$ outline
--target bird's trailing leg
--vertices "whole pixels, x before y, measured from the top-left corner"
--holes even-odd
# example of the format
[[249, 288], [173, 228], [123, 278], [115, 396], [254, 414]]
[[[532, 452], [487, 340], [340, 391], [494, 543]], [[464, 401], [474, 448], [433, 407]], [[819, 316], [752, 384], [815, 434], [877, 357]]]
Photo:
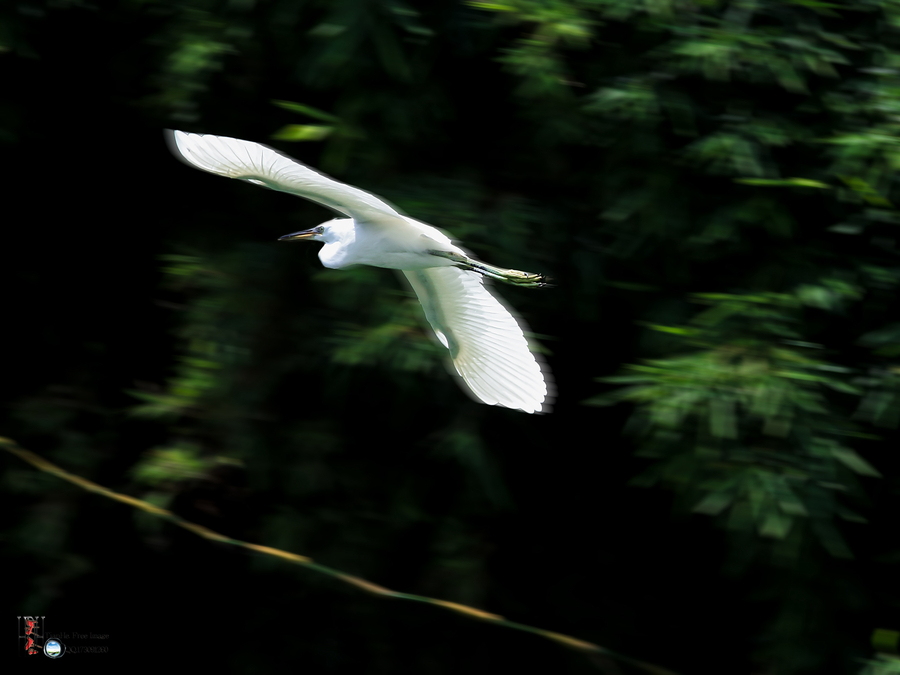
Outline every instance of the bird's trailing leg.
[[466, 270], [475, 271], [490, 278], [513, 285], [533, 288], [547, 286], [550, 278], [545, 275], [525, 272], [517, 270], [495, 267], [452, 251], [428, 250], [429, 254], [444, 258], [453, 261], [456, 267]]

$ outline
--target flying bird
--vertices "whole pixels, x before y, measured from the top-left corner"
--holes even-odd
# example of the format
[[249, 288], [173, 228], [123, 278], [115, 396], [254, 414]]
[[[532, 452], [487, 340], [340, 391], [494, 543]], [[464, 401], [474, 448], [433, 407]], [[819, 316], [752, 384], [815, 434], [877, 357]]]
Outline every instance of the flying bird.
[[324, 243], [318, 254], [323, 266], [336, 269], [359, 264], [401, 270], [417, 295], [426, 317], [440, 342], [449, 350], [453, 366], [475, 398], [481, 402], [533, 413], [549, 409], [548, 382], [550, 375], [532, 353], [523, 332], [523, 325], [484, 284], [484, 277], [523, 287], [546, 286], [546, 276], [491, 266], [475, 259], [437, 228], [405, 216], [377, 196], [335, 180], [267, 146], [249, 141], [212, 135], [167, 130], [167, 139], [173, 152], [190, 166], [221, 176], [238, 179], [317, 202], [345, 216], [321, 224], [313, 228], [281, 236], [279, 241], [316, 241]]

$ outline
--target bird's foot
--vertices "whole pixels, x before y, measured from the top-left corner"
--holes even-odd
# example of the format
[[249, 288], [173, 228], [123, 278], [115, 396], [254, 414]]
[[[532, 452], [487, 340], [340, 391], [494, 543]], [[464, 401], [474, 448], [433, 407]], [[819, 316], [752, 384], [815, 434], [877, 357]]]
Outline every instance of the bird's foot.
[[550, 286], [550, 276], [538, 273], [530, 273], [522, 271], [496, 267], [452, 252], [433, 250], [431, 254], [451, 260], [461, 269], [475, 271], [487, 277], [512, 285], [529, 288], [534, 288]]
[[494, 267], [478, 261], [470, 261], [468, 265], [464, 267], [460, 265], [464, 269], [471, 269], [480, 273], [484, 276], [512, 285], [528, 288], [535, 288], [549, 286], [549, 276], [537, 273], [530, 273], [517, 270]]
[[512, 269], [499, 270], [502, 276], [490, 275], [491, 277], [508, 284], [531, 288], [544, 287], [549, 286], [550, 277], [546, 275], [538, 273], [530, 273]]

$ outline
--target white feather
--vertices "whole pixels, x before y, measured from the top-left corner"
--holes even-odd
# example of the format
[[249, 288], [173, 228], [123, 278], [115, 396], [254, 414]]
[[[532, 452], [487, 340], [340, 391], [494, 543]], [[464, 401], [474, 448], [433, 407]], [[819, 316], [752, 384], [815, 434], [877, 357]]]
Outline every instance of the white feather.
[[498, 405], [531, 413], [540, 412], [548, 391], [540, 366], [530, 350], [522, 329], [512, 314], [485, 286], [482, 275], [452, 267], [435, 267], [403, 272], [419, 299], [428, 320], [442, 344], [449, 349], [453, 365], [477, 399], [487, 404]]
[[355, 218], [384, 215], [400, 216], [392, 206], [370, 193], [335, 180], [265, 145], [242, 140], [205, 134], [195, 134], [172, 130], [168, 135], [170, 145], [174, 144], [175, 153], [195, 167], [217, 175], [244, 180], [279, 191], [295, 194]]

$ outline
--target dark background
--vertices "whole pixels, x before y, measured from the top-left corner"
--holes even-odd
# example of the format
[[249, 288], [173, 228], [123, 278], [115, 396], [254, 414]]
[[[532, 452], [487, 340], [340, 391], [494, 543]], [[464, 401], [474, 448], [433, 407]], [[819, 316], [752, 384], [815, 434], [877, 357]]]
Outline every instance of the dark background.
[[[897, 629], [896, 560], [897, 287], [895, 141], [900, 116], [896, 8], [888, 3], [725, 2], [650, 8], [619, 0], [480, 3], [367, 1], [129, 2], [14, 2], [0, 11], [0, 146], [4, 162], [2, 436], [93, 482], [156, 504], [226, 536], [292, 551], [388, 588], [467, 604], [516, 622], [562, 633], [683, 673], [858, 673], [873, 656], [872, 631]], [[434, 673], [647, 671], [620, 661], [597, 661], [532, 634], [479, 622], [424, 604], [376, 598], [311, 570], [210, 541], [45, 473], [2, 453], [2, 548], [7, 616], [42, 615], [50, 627], [110, 634], [110, 654], [78, 657], [99, 666], [149, 652], [242, 673], [289, 666], [309, 672]], [[495, 265], [551, 274], [553, 289], [497, 289], [537, 335], [559, 391], [550, 414], [534, 415], [476, 404], [459, 390], [420, 317], [419, 305], [387, 269], [323, 270], [315, 246], [278, 244], [276, 237], [326, 221], [330, 212], [305, 201], [192, 170], [172, 157], [163, 139], [165, 127], [265, 142], [449, 232], [479, 257]], [[626, 371], [630, 382], [597, 381]]]

